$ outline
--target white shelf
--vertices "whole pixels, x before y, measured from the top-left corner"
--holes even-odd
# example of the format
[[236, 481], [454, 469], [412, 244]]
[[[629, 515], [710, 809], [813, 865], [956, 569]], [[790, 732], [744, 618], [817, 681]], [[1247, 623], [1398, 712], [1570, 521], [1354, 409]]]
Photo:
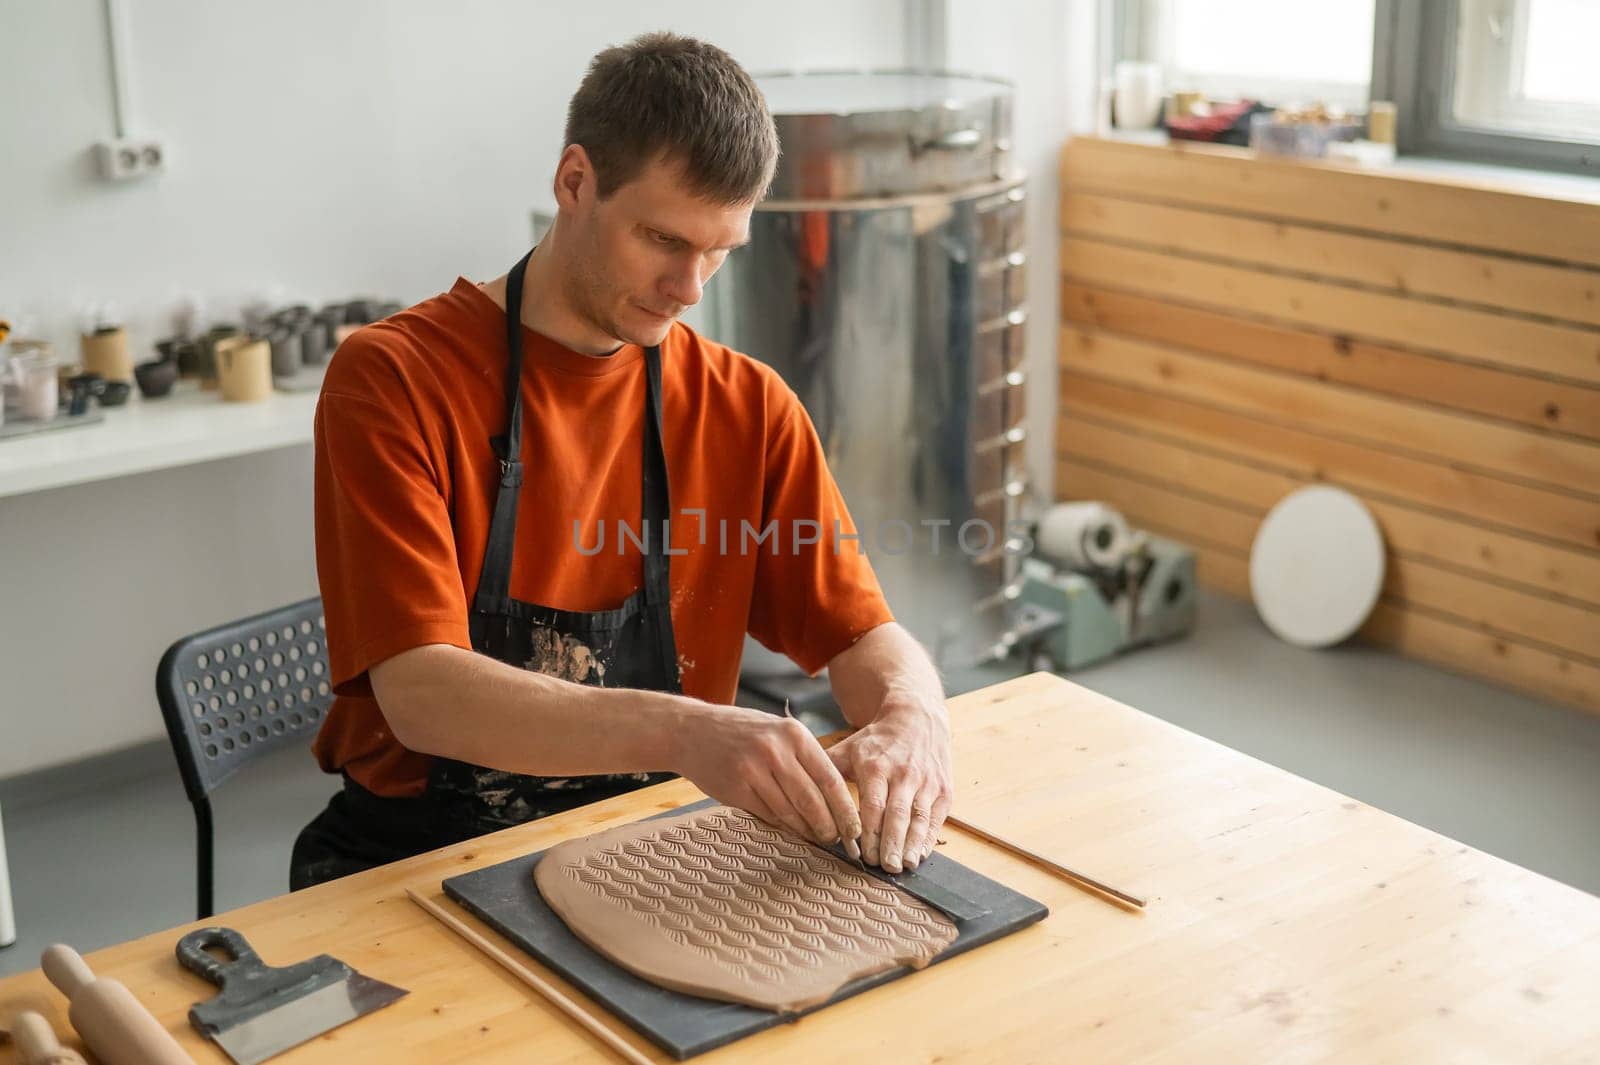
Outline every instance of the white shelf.
[[135, 392], [125, 407], [104, 409], [105, 422], [90, 426], [47, 431], [0, 441], [0, 498], [275, 449], [311, 442], [317, 393], [274, 393], [268, 400], [252, 403], [227, 403], [214, 391], [201, 391], [194, 383], [182, 382], [169, 397], [146, 401]]

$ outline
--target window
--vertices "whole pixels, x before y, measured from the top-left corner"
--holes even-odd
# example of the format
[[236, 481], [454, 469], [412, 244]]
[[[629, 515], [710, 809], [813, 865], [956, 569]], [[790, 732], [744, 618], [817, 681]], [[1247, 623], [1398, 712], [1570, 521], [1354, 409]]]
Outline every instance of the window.
[[1600, 78], [1594, 74], [1593, 45], [1600, 30], [1600, 4], [1586, 0], [1379, 0], [1373, 96], [1395, 100], [1399, 108], [1400, 147], [1404, 151], [1596, 174], [1600, 172]]
[[1600, 74], [1595, 70], [1594, 46], [1600, 39], [1600, 4], [1590, 0], [1462, 0], [1457, 17], [1453, 85], [1449, 86], [1450, 119], [1460, 127], [1560, 138], [1594, 138], [1600, 131]]
[[1600, 61], [1594, 58], [1600, 35], [1600, 0], [1110, 0], [1115, 57], [1151, 60], [1162, 66], [1166, 90], [1195, 89], [1215, 98], [1251, 97], [1277, 106], [1318, 102], [1364, 112], [1370, 99], [1393, 100], [1398, 108], [1399, 147], [1405, 152], [1600, 174]]
[[1358, 111], [1366, 108], [1372, 67], [1375, 0], [1153, 0], [1122, 0], [1118, 14], [1122, 57], [1154, 61], [1162, 67], [1167, 90], [1196, 89], [1215, 99], [1252, 98], [1279, 105], [1319, 101]]

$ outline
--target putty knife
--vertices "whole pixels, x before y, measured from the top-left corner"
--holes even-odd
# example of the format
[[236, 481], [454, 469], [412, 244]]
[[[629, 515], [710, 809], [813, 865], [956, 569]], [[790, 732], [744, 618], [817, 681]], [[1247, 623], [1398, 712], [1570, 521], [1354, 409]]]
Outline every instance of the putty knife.
[[[208, 927], [188, 934], [177, 943], [176, 954], [180, 965], [222, 989], [220, 994], [191, 1008], [188, 1019], [195, 1028], [218, 1044], [239, 1065], [254, 1065], [350, 1021], [388, 1005], [408, 993], [404, 990], [365, 976], [327, 954], [284, 968], [266, 966], [241, 934], [229, 927]], [[208, 948], [219, 948], [232, 959], [227, 962], [208, 952]]]

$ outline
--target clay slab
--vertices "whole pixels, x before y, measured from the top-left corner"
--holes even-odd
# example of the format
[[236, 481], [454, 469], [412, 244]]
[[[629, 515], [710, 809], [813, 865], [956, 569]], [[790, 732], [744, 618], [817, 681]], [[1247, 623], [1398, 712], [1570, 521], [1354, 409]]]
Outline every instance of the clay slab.
[[738, 810], [721, 806], [670, 818], [622, 826], [556, 846], [537, 867], [536, 881], [543, 898], [576, 935], [617, 964], [662, 986], [710, 998], [790, 1013], [825, 1001], [849, 981], [899, 967], [923, 968], [957, 937], [956, 924], [930, 906], [811, 845]]

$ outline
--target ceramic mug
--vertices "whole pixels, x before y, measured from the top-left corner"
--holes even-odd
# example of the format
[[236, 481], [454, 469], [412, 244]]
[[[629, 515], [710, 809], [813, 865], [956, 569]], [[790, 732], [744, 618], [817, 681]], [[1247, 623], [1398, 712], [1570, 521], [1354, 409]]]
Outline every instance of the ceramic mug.
[[1116, 127], [1123, 129], [1143, 129], [1153, 127], [1159, 116], [1162, 103], [1162, 69], [1157, 63], [1124, 61], [1117, 64], [1115, 70], [1114, 108]]
[[271, 347], [267, 340], [239, 337], [218, 345], [215, 354], [218, 378], [223, 399], [232, 402], [253, 402], [267, 399], [272, 393]]
[[301, 334], [288, 327], [281, 327], [268, 336], [271, 350], [272, 375], [280, 377], [294, 377], [300, 369], [302, 356], [302, 345]]
[[131, 381], [133, 377], [133, 360], [127, 333], [121, 327], [103, 327], [93, 333], [81, 336], [81, 361], [85, 371], [95, 373], [107, 380]]
[[230, 324], [218, 324], [197, 338], [192, 372], [200, 377], [203, 387], [215, 388], [217, 379], [216, 355], [220, 349], [245, 339], [239, 328]]
[[302, 361], [305, 366], [321, 366], [327, 361], [329, 348], [327, 331], [321, 321], [314, 321], [301, 335]]

